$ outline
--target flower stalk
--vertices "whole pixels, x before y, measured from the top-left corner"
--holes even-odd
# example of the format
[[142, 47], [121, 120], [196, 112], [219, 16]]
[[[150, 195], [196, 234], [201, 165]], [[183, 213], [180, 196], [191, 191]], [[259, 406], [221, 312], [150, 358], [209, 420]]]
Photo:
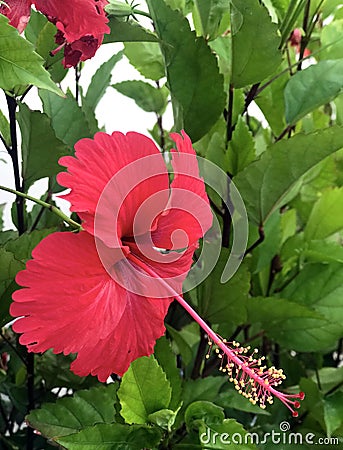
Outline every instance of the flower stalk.
[[0, 185], [0, 190], [1, 190], [17, 195], [17, 196], [33, 202], [43, 207], [48, 209], [55, 214], [60, 217], [63, 221], [67, 223], [71, 226], [75, 228], [79, 231], [83, 230], [82, 229], [82, 226], [78, 223], [73, 220], [65, 214], [58, 208], [55, 206], [41, 200], [33, 197], [29, 195], [10, 188]]

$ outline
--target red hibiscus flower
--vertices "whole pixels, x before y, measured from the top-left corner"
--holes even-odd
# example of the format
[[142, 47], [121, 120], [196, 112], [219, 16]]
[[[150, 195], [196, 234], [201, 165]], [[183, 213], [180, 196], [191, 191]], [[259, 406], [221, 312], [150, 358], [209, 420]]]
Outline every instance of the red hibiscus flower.
[[9, 17], [10, 24], [17, 28], [20, 33], [24, 30], [30, 16], [30, 9], [32, 4], [47, 17], [49, 21], [55, 24], [58, 30], [55, 39], [58, 46], [54, 53], [64, 48], [64, 56], [63, 63], [65, 67], [69, 68], [77, 65], [79, 61], [84, 61], [93, 57], [103, 40], [104, 34], [109, 32], [109, 27], [106, 25], [108, 21], [105, 15], [104, 8], [108, 1], [104, 0], [74, 0], [71, 2], [68, 0], [8, 0], [6, 5], [2, 5], [0, 9], [1, 13]]
[[105, 15], [104, 6], [108, 3], [101, 0], [73, 0], [72, 4], [70, 0], [32, 0], [36, 8], [46, 16], [48, 20], [56, 25], [58, 32], [56, 35], [56, 43], [60, 45], [57, 50], [64, 48], [64, 56], [63, 63], [66, 68], [76, 66], [79, 61], [84, 61], [94, 56], [96, 52], [103, 40], [104, 35], [110, 31], [107, 25], [108, 20]]
[[[297, 28], [295, 29], [294, 29], [290, 36], [289, 41], [291, 46], [295, 48], [296, 53], [299, 54], [300, 52], [302, 36], [302, 32], [301, 29]], [[305, 58], [311, 55], [311, 51], [307, 48], [305, 48], [303, 57], [305, 57]]]
[[15, 331], [22, 334], [20, 342], [33, 352], [43, 352], [50, 348], [56, 353], [78, 353], [71, 367], [78, 376], [95, 375], [104, 382], [111, 373], [123, 374], [134, 359], [152, 353], [156, 339], [164, 333], [164, 318], [174, 297], [168, 287], [177, 295], [182, 294], [182, 284], [192, 264], [192, 258], [198, 240], [212, 224], [212, 217], [203, 181], [199, 176], [196, 157], [188, 136], [171, 135], [177, 144], [178, 151], [173, 151], [174, 178], [170, 185], [164, 159], [152, 141], [144, 136], [136, 133], [114, 133], [110, 136], [99, 132], [93, 140], [84, 138], [76, 144], [76, 157], [64, 157], [59, 161], [68, 168], [68, 173], [59, 173], [58, 182], [72, 190], [66, 197], [82, 219], [84, 230], [77, 234], [65, 232], [51, 234], [35, 248], [25, 270], [17, 275], [16, 282], [25, 288], [14, 293], [11, 314], [19, 319], [12, 325]]
[[20, 34], [25, 28], [29, 20], [32, 1], [30, 0], [7, 0], [5, 3], [0, 5], [0, 13], [8, 17], [10, 25], [18, 29]]

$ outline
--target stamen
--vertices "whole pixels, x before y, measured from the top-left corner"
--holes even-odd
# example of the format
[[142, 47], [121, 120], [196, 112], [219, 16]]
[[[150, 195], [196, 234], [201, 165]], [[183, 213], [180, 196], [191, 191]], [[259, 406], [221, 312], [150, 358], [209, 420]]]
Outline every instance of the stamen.
[[273, 404], [273, 397], [278, 398], [292, 413], [293, 417], [298, 417], [298, 412], [294, 410], [300, 408], [300, 402], [294, 399], [304, 400], [305, 394], [302, 392], [295, 394], [285, 394], [275, 389], [286, 377], [283, 373], [282, 369], [277, 369], [273, 366], [268, 369], [266, 365], [262, 366], [261, 364], [265, 357], [256, 357], [257, 349], [253, 350], [252, 354], [249, 354], [250, 346], [246, 347], [241, 346], [238, 342], [234, 341], [230, 343], [216, 334], [217, 340], [215, 343], [209, 339], [209, 349], [206, 355], [206, 359], [211, 354], [215, 345], [214, 353], [221, 361], [219, 370], [227, 373], [229, 381], [234, 383], [234, 387], [238, 392], [249, 400], [254, 405], [258, 404], [264, 410], [267, 404]]

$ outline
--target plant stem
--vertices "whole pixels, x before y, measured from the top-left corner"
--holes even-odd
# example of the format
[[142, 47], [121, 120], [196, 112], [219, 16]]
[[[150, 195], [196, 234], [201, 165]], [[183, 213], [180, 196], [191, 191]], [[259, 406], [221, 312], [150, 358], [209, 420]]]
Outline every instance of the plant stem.
[[309, 40], [308, 30], [309, 24], [309, 16], [310, 12], [311, 0], [307, 0], [306, 4], [305, 5], [303, 23], [303, 29], [305, 34], [301, 39], [299, 57], [299, 62], [297, 68], [298, 72], [302, 70], [302, 59], [304, 55], [305, 50]]
[[227, 118], [227, 130], [226, 139], [227, 143], [231, 141], [232, 137], [233, 129], [232, 125], [233, 115], [233, 110], [234, 92], [234, 88], [232, 84], [230, 84], [229, 91], [228, 107]]
[[18, 223], [17, 223], [19, 235], [23, 234], [25, 230], [24, 217], [24, 201], [19, 193], [22, 192], [22, 186], [19, 166], [18, 153], [18, 148], [16, 126], [16, 114], [17, 102], [15, 98], [10, 96], [11, 95], [6, 94], [6, 99], [8, 107], [10, 125], [11, 147], [8, 151], [12, 161], [14, 177], [15, 181], [16, 193], [17, 196], [16, 201], [17, 217]]
[[79, 63], [75, 68], [75, 99], [77, 104], [79, 104], [80, 90], [80, 86], [79, 83], [81, 76], [81, 63]]
[[29, 195], [12, 189], [4, 186], [0, 185], [0, 190], [5, 190], [3, 191], [9, 192], [18, 196], [34, 202], [35, 203], [42, 206], [42, 207], [46, 208], [58, 216], [65, 221], [65, 222], [79, 230], [83, 230], [82, 229], [81, 225], [70, 218], [66, 215], [58, 208], [54, 206], [39, 199], [37, 199]]
[[[24, 211], [24, 201], [25, 195], [23, 195], [23, 187], [20, 174], [18, 152], [17, 132], [16, 129], [16, 116], [17, 102], [16, 98], [6, 94], [6, 99], [8, 107], [10, 128], [11, 146], [9, 153], [12, 160], [16, 191], [12, 192], [16, 194], [17, 224], [19, 236], [25, 232]], [[27, 357], [26, 362], [27, 380], [28, 414], [34, 407], [34, 356], [26, 351]], [[31, 427], [27, 427], [27, 437], [26, 450], [33, 450], [34, 446], [34, 431]]]
[[134, 8], [132, 11], [133, 15], [135, 14], [143, 16], [148, 18], [152, 20], [152, 18], [149, 13], [146, 12], [141, 10], [137, 9]]

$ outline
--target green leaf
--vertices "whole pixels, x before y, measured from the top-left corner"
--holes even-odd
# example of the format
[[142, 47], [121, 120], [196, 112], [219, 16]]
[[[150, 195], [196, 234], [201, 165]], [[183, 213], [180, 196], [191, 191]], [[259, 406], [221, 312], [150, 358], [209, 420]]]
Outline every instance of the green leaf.
[[5, 248], [0, 248], [0, 327], [4, 326], [8, 322], [12, 319], [9, 313], [9, 308], [11, 301], [11, 294], [17, 286], [14, 281], [16, 274], [25, 267], [23, 263], [17, 259], [13, 253], [4, 249]]
[[48, 72], [42, 67], [43, 61], [39, 55], [34, 52], [32, 44], [20, 36], [15, 28], [8, 24], [8, 19], [4, 16], [0, 14], [0, 88], [7, 91], [11, 91], [20, 86], [24, 86], [32, 84], [43, 89], [46, 89], [59, 95], [63, 95], [61, 91], [50, 78]]
[[65, 448], [71, 450], [140, 450], [143, 448], [154, 448], [161, 440], [161, 433], [158, 429], [132, 425], [131, 426], [115, 423], [111, 424], [98, 424], [92, 427], [84, 429], [78, 433], [60, 438], [55, 440]]
[[188, 430], [191, 430], [194, 426], [198, 429], [197, 425], [200, 420], [208, 424], [222, 423], [225, 417], [222, 407], [218, 406], [211, 402], [205, 401], [197, 401], [190, 404], [187, 408], [185, 412], [185, 420]]
[[120, 42], [139, 42], [143, 41], [152, 42], [157, 42], [156, 36], [148, 30], [145, 29], [136, 22], [132, 20], [130, 21], [121, 21], [113, 17], [109, 21], [109, 26], [111, 30], [110, 33], [105, 35], [103, 43]]
[[224, 108], [226, 97], [223, 88], [223, 77], [219, 72], [216, 58], [203, 38], [196, 39], [195, 34], [190, 29], [188, 21], [178, 11], [174, 11], [164, 4], [163, 0], [148, 0], [149, 9], [154, 21], [157, 33], [160, 39], [166, 67], [168, 87], [171, 93], [176, 131], [184, 128], [194, 142], [206, 134], [219, 118]]
[[201, 444], [201, 448], [208, 450], [247, 450], [256, 449], [255, 445], [251, 443], [251, 439], [246, 439], [245, 436], [247, 432], [240, 423], [233, 419], [225, 419], [222, 423], [206, 425], [203, 422], [199, 428], [199, 436]]
[[25, 29], [25, 36], [32, 44], [36, 46], [37, 40], [40, 33], [43, 28], [48, 21], [46, 17], [42, 14], [32, 9], [30, 13], [30, 18], [28, 23]]
[[[207, 39], [212, 39], [226, 30], [229, 24], [229, 16], [230, 0], [195, 0], [194, 5], [193, 16], [195, 24], [200, 24], [195, 28], [199, 29], [201, 35]], [[225, 29], [222, 29], [223, 25]]]
[[176, 345], [179, 352], [183, 360], [185, 365], [187, 365], [191, 362], [193, 355], [190, 343], [188, 342], [180, 331], [175, 329], [169, 325], [167, 323], [166, 327], [173, 340]]
[[287, 140], [283, 140], [271, 145], [262, 155], [259, 160], [251, 164], [233, 179], [245, 203], [250, 219], [257, 224], [264, 223], [274, 210], [289, 201], [288, 197], [293, 188], [293, 197], [296, 193], [296, 187], [301, 177], [313, 167], [330, 155], [343, 147], [343, 128], [334, 126], [327, 129], [317, 131], [308, 135], [298, 134]]
[[249, 165], [255, 158], [255, 148], [253, 136], [243, 118], [240, 116], [239, 118], [232, 136], [232, 139], [229, 145], [228, 155], [229, 165], [228, 167], [230, 174], [235, 175]]
[[229, 257], [230, 253], [229, 249], [223, 248], [218, 261], [214, 269], [208, 278], [198, 288], [200, 301], [199, 307], [202, 316], [206, 318], [210, 323], [220, 324], [221, 323], [229, 323], [237, 326], [243, 323], [246, 319], [246, 304], [250, 288], [250, 274], [246, 265], [242, 264], [238, 270], [228, 282], [222, 284], [221, 279], [223, 271]]
[[[277, 136], [285, 129], [286, 123], [284, 115], [285, 107], [284, 94], [284, 90], [288, 80], [289, 76], [286, 72], [284, 75], [278, 77], [265, 89], [261, 92], [259, 94], [254, 100], [263, 113], [271, 128], [274, 134]], [[285, 63], [281, 65], [280, 70], [287, 67]]]
[[54, 229], [45, 229], [43, 230], [35, 230], [29, 233], [25, 233], [18, 237], [10, 240], [5, 243], [4, 247], [6, 251], [12, 252], [16, 259], [20, 261], [25, 262], [30, 259], [33, 250], [39, 243], [43, 239], [54, 231]]
[[171, 431], [176, 419], [176, 417], [181, 407], [180, 405], [179, 408], [175, 411], [168, 409], [164, 409], [156, 412], [149, 415], [149, 422], [155, 424], [161, 428], [170, 432], [172, 432]]
[[114, 67], [122, 58], [123, 52], [120, 51], [112, 56], [110, 59], [101, 65], [93, 76], [87, 91], [87, 93], [84, 98], [84, 102], [90, 109], [94, 110], [105, 93], [106, 89], [110, 83], [111, 79], [111, 74]]
[[[287, 296], [286, 293], [282, 292], [283, 298], [270, 297], [268, 298], [255, 297], [250, 299], [248, 303], [248, 318], [249, 322], [260, 323], [268, 336], [286, 348], [298, 351], [317, 351], [326, 348], [327, 345], [332, 342], [332, 335], [325, 331], [329, 324], [329, 320], [319, 313], [308, 307], [301, 305], [294, 296]], [[289, 297], [292, 301], [285, 299]]]
[[125, 50], [124, 51], [125, 55], [129, 60], [132, 66], [133, 66], [146, 78], [156, 81], [165, 76], [164, 62], [160, 47], [157, 42], [134, 42], [132, 43], [125, 43], [124, 46]]
[[285, 108], [285, 116], [288, 124], [294, 124], [305, 115], [320, 106], [333, 100], [343, 90], [343, 59], [331, 60], [321, 61], [316, 64], [296, 73], [288, 82], [284, 90]]
[[97, 378], [90, 375], [86, 377], [81, 377], [73, 373], [70, 369], [70, 365], [75, 359], [75, 355], [54, 354], [51, 349], [35, 359], [36, 364], [35, 369], [37, 376], [41, 376], [43, 378], [46, 389], [50, 391], [54, 388], [61, 388], [63, 387], [74, 390], [81, 389], [86, 389], [96, 385], [99, 386]]
[[55, 133], [51, 125], [50, 119], [44, 114], [38, 111], [31, 111], [25, 104], [21, 104], [19, 112], [17, 116], [22, 136], [22, 155], [23, 159], [22, 168], [22, 174], [24, 182], [25, 193], [33, 183], [38, 180], [45, 177], [52, 177], [61, 171], [61, 167], [58, 163], [58, 159], [62, 156], [70, 154], [68, 147], [56, 137]]
[[231, 7], [232, 50], [232, 77], [231, 82], [235, 88], [242, 87], [260, 82], [273, 73], [281, 63], [280, 38], [277, 31], [277, 25], [272, 22], [267, 9], [262, 3], [257, 0], [231, 0]]
[[343, 229], [343, 188], [336, 188], [325, 191], [314, 205], [304, 231], [304, 235], [306, 240], [324, 239], [337, 232]]
[[218, 377], [209, 376], [209, 377], [192, 380], [187, 380], [184, 385], [183, 398], [183, 408], [196, 401], [205, 401], [214, 402], [218, 398], [218, 394], [221, 388], [227, 381], [226, 377], [216, 376]]
[[343, 263], [343, 247], [337, 243], [324, 241], [325, 240], [314, 240], [309, 243], [308, 247], [304, 250], [304, 254], [307, 259], [312, 262], [329, 262], [338, 262]]
[[52, 78], [56, 83], [60, 83], [66, 75], [68, 73], [68, 69], [64, 68], [62, 62], [64, 54], [63, 50], [58, 52], [56, 55], [53, 56], [49, 53], [57, 47], [55, 40], [56, 31], [56, 27], [51, 22], [47, 22], [42, 29], [39, 34], [36, 43], [36, 49], [37, 53], [41, 55], [45, 60], [45, 66]]
[[5, 116], [1, 110], [0, 111], [0, 132], [5, 141], [5, 142], [9, 148], [11, 146], [10, 129], [8, 120]]
[[31, 412], [26, 418], [30, 426], [38, 430], [45, 436], [54, 439], [61, 436], [72, 435], [78, 431], [98, 423], [113, 423], [115, 412], [114, 407], [116, 384], [110, 384], [106, 386], [99, 386], [86, 390], [82, 390], [75, 393], [73, 397], [68, 397], [56, 400], [56, 403], [44, 403], [42, 407]]
[[[319, 341], [317, 345], [312, 348], [309, 341], [303, 344], [315, 352], [319, 349], [324, 349], [330, 345], [334, 345], [335, 341], [341, 337], [343, 333], [343, 287], [342, 283], [343, 269], [342, 264], [333, 264], [308, 264], [281, 293], [284, 298], [288, 298], [297, 303], [313, 310], [320, 314], [327, 320], [327, 324], [316, 330], [313, 339]], [[303, 323], [304, 331], [306, 334], [305, 326]]]
[[43, 103], [43, 108], [45, 113], [51, 119], [51, 123], [57, 138], [66, 144], [72, 149], [75, 143], [82, 138], [91, 137], [91, 135], [85, 115], [81, 109], [76, 103], [74, 99], [70, 97], [62, 98], [48, 92], [40, 91], [39, 95]]
[[128, 370], [123, 377], [121, 385], [118, 391], [118, 395], [122, 407], [121, 414], [127, 423], [135, 423], [142, 424], [147, 423], [149, 415], [157, 411], [168, 408], [171, 397], [171, 388], [165, 374], [152, 355], [151, 357], [143, 357], [133, 361]]
[[155, 88], [149, 84], [145, 82], [138, 80], [133, 80], [131, 81], [125, 81], [112, 85], [117, 91], [126, 96], [133, 99], [140, 108], [147, 112], [155, 112], [161, 114], [165, 109], [167, 105], [167, 100], [169, 93], [168, 89], [164, 87], [160, 89]]
[[326, 60], [331, 59], [341, 59], [343, 54], [343, 19], [341, 20], [335, 20], [328, 24], [324, 26], [321, 32], [320, 37], [321, 44], [323, 48], [319, 55], [320, 59]]
[[181, 375], [180, 370], [177, 366], [176, 357], [172, 350], [169, 340], [164, 336], [163, 336], [156, 341], [154, 350], [154, 354], [159, 364], [162, 368], [165, 373], [168, 380], [172, 389], [172, 395], [170, 403], [169, 408], [175, 411], [179, 405], [181, 401]]
[[330, 438], [334, 432], [342, 426], [343, 420], [343, 391], [339, 391], [325, 398], [324, 403], [324, 419], [326, 426], [327, 434]]

